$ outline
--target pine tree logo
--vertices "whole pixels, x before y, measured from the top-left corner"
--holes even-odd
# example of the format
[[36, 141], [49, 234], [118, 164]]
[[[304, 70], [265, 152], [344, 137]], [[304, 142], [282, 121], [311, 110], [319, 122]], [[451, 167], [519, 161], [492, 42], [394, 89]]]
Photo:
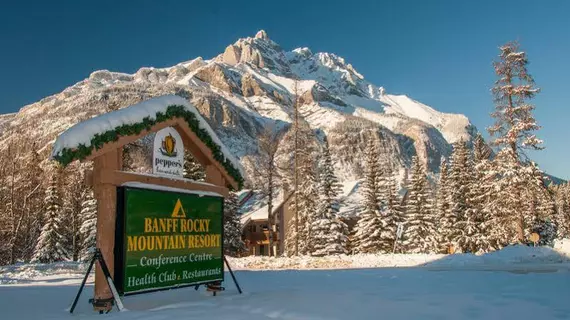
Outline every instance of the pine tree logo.
[[177, 153], [175, 149], [176, 144], [176, 140], [170, 133], [169, 135], [165, 137], [162, 141], [160, 151], [164, 156], [172, 157], [176, 157]]
[[171, 215], [172, 218], [186, 218], [186, 214], [183, 207], [181, 202], [180, 199], [178, 199]]

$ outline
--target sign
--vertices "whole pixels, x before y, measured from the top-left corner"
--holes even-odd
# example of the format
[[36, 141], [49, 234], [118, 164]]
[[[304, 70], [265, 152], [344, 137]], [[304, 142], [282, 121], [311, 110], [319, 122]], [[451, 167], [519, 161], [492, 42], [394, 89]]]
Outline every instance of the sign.
[[223, 281], [223, 257], [222, 253], [223, 233], [223, 197], [208, 196], [128, 187], [121, 187], [118, 192], [119, 212], [117, 220], [115, 251], [115, 280], [119, 293], [127, 295], [135, 293], [158, 290], [218, 281]]
[[530, 239], [536, 246], [536, 242], [537, 244], [540, 238], [539, 234], [535, 233], [533, 233], [530, 235]]
[[173, 127], [167, 127], [157, 132], [154, 139], [153, 160], [153, 173], [160, 175], [173, 175], [183, 177], [184, 159], [184, 147], [183, 142], [178, 132]]
[[403, 231], [403, 223], [400, 222], [399, 224], [398, 222], [396, 234], [398, 240], [399, 239], [402, 237]]

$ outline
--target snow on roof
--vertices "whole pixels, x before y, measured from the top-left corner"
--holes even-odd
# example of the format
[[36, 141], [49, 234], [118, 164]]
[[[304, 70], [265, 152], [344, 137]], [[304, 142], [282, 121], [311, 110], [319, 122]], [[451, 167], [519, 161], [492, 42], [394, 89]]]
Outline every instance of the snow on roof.
[[[243, 227], [250, 221], [263, 220], [268, 220], [268, 207], [267, 203], [265, 203], [254, 210], [243, 214], [240, 218]], [[281, 191], [273, 200], [273, 210], [277, 209], [283, 201], [283, 194]]]
[[205, 196], [224, 197], [220, 194], [215, 192], [206, 191], [190, 190], [170, 187], [158, 185], [142, 183], [140, 182], [129, 182], [122, 184], [122, 186], [155, 190], [174, 192], [191, 194], [195, 194], [201, 196]]
[[179, 96], [173, 95], [162, 96], [143, 101], [125, 108], [100, 115], [76, 124], [58, 136], [54, 144], [51, 157], [54, 158], [61, 155], [64, 149], [74, 149], [82, 145], [88, 147], [91, 145], [91, 141], [96, 135], [111, 131], [123, 125], [133, 125], [142, 122], [144, 118], [155, 119], [158, 112], [165, 113], [169, 106], [182, 106], [187, 110], [193, 113], [199, 122], [199, 126], [207, 132], [215, 143], [219, 145], [224, 157], [238, 170], [243, 178], [245, 175], [244, 170], [240, 163], [221, 141], [212, 129], [200, 114], [196, 108], [185, 99]]

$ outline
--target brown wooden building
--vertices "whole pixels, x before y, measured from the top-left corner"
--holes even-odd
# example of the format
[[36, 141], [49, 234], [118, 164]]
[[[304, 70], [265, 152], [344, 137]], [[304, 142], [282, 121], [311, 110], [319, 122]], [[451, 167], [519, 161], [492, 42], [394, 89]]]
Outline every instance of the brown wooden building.
[[[242, 237], [248, 249], [248, 255], [267, 256], [271, 255], [278, 256], [284, 254], [284, 241], [287, 228], [287, 223], [290, 219], [287, 208], [287, 204], [291, 198], [291, 193], [284, 199], [282, 193], [274, 199], [273, 205], [274, 207], [270, 216], [267, 205], [261, 207], [250, 211], [241, 217], [242, 226], [243, 230]], [[255, 202], [255, 196], [249, 196], [248, 198]], [[243, 207], [247, 207], [247, 203], [239, 203]], [[269, 249], [272, 243], [272, 250]]]

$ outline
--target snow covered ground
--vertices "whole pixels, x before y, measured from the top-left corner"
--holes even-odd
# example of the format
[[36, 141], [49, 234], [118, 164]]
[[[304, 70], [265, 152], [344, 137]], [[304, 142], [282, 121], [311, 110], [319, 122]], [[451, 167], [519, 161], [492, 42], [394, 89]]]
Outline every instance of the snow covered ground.
[[[214, 298], [201, 288], [197, 293], [193, 288], [187, 288], [127, 297], [123, 300], [128, 311], [120, 313], [115, 310], [106, 316], [110, 319], [156, 320], [177, 318], [224, 319], [543, 319], [570, 319], [570, 289], [568, 280], [570, 275], [570, 242], [559, 243], [554, 250], [549, 248], [511, 247], [498, 252], [481, 256], [467, 255], [362, 255], [339, 257], [293, 259], [249, 257], [230, 260], [244, 293], [240, 296], [227, 273], [226, 291]], [[66, 311], [77, 291], [84, 266], [71, 263], [48, 265], [17, 265], [0, 268], [0, 319], [97, 319], [101, 317], [91, 311], [88, 301], [92, 294], [92, 278], [73, 316]]]

